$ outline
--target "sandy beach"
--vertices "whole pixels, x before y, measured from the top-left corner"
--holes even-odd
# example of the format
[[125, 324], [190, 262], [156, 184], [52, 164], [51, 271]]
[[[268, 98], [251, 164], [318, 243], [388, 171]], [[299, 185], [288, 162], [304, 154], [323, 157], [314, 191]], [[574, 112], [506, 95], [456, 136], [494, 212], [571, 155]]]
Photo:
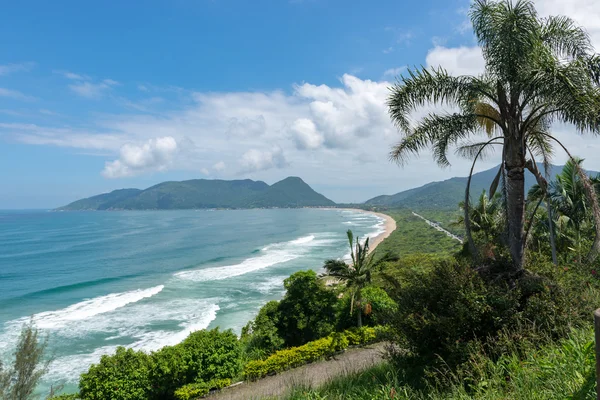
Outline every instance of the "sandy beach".
[[359, 212], [374, 215], [384, 219], [384, 232], [372, 238], [370, 238], [369, 242], [370, 252], [374, 251], [377, 246], [386, 238], [390, 236], [392, 232], [396, 229], [396, 222], [391, 216], [381, 213], [359, 209], [351, 208], [330, 208], [336, 210], [343, 210]]

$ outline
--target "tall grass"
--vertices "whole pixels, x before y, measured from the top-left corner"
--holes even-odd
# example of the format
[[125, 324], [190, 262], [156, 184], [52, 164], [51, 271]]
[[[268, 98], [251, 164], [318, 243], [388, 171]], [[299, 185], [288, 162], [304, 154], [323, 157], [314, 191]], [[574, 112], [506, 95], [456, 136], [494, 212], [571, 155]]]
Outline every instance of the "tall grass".
[[[569, 337], [554, 344], [537, 349], [533, 346], [524, 358], [514, 354], [505, 355], [495, 362], [483, 356], [471, 360], [468, 364], [469, 368], [448, 378], [453, 380], [452, 385], [442, 391], [431, 384], [418, 390], [406, 377], [410, 375], [405, 370], [393, 368], [390, 364], [384, 363], [359, 373], [352, 373], [332, 380], [320, 388], [293, 387], [288, 400], [381, 399], [439, 400], [444, 399], [456, 400], [471, 399], [492, 400], [509, 399], [524, 400], [579, 399], [596, 399], [594, 347], [593, 333], [590, 329], [573, 330]], [[470, 374], [478, 376], [476, 380], [469, 379]]]

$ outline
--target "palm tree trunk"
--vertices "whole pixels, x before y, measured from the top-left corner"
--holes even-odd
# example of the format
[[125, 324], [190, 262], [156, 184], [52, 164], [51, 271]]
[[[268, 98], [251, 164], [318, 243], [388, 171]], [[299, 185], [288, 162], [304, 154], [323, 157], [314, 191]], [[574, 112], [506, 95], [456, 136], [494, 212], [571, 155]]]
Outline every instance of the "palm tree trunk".
[[547, 194], [546, 197], [546, 202], [548, 218], [550, 238], [551, 250], [553, 265], [558, 266], [557, 256], [556, 249], [556, 244], [554, 234], [553, 220], [552, 213], [551, 205], [547, 198]]
[[519, 138], [512, 135], [507, 135], [506, 142], [506, 160], [505, 164], [506, 172], [506, 200], [508, 227], [508, 236], [509, 248], [512, 260], [512, 267], [511, 274], [519, 273], [523, 269], [524, 257], [524, 233], [525, 211], [525, 197], [524, 176], [525, 160], [522, 142]]
[[357, 299], [357, 308], [356, 306], [357, 312], [357, 324], [358, 328], [361, 328], [362, 326], [362, 306], [361, 301], [362, 301], [360, 289], [359, 289], [356, 297]]

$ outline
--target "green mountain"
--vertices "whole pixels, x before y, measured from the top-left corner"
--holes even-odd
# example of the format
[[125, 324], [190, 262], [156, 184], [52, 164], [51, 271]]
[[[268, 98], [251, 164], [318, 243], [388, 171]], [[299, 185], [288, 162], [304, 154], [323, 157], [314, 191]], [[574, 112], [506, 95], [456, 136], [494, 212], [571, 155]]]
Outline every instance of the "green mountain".
[[164, 182], [144, 190], [134, 189], [122, 189], [76, 201], [57, 210], [114, 210], [185, 209], [220, 208], [252, 208], [334, 206], [335, 203], [315, 191], [299, 177], [289, 177], [270, 186], [264, 182], [249, 180], [214, 180], [198, 179], [178, 182], [176, 181]]
[[[463, 201], [467, 182], [467, 177], [455, 177], [444, 181], [432, 182], [420, 187], [407, 190], [391, 195], [382, 195], [368, 200], [363, 204], [371, 206], [392, 207], [405, 207], [417, 210], [437, 209], [442, 210], [456, 210], [459, 202]], [[489, 191], [490, 185], [497, 173], [499, 166], [474, 174], [471, 183], [471, 198], [475, 200], [480, 193], [484, 190]], [[531, 173], [526, 172], [525, 177], [525, 181], [526, 191], [536, 183], [535, 178]], [[550, 177], [552, 179], [562, 170], [563, 166], [555, 166], [551, 166]]]

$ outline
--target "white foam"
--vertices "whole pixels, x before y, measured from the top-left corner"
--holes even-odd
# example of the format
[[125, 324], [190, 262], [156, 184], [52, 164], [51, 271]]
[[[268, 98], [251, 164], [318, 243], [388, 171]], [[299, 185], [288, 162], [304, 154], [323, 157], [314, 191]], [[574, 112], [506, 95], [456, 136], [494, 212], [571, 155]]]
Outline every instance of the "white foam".
[[276, 291], [283, 291], [284, 289], [283, 283], [287, 276], [278, 276], [274, 277], [271, 277], [255, 285], [256, 289], [263, 294], [268, 294], [272, 293]]
[[303, 244], [308, 243], [314, 240], [316, 236], [312, 235], [308, 235], [310, 236], [301, 237], [297, 239], [293, 240], [288, 243], [292, 244]]
[[[159, 303], [135, 305], [82, 322], [70, 324], [66, 329], [59, 331], [54, 334], [66, 338], [74, 334], [73, 330], [86, 335], [108, 332], [112, 334], [104, 340], [110, 341], [121, 338], [120, 342], [126, 342], [125, 346], [131, 348], [148, 352], [155, 351], [165, 346], [174, 345], [184, 340], [191, 332], [207, 328], [216, 317], [219, 306], [212, 302], [217, 299], [196, 300], [192, 299], [178, 299]], [[43, 379], [48, 382], [77, 382], [79, 375], [87, 370], [91, 364], [98, 362], [102, 355], [114, 353], [117, 345], [107, 345], [95, 349], [91, 352], [75, 354], [57, 358], [51, 363], [49, 373]], [[166, 323], [177, 323], [178, 330], [154, 330], [157, 324], [162, 325]]]
[[120, 293], [115, 293], [86, 300], [56, 311], [48, 311], [35, 314], [31, 317], [26, 317], [10, 322], [20, 325], [32, 321], [38, 328], [43, 330], [50, 329], [59, 329], [74, 321], [79, 321], [89, 319], [98, 315], [114, 311], [127, 305], [155, 295], [161, 292], [165, 286], [162, 285], [146, 289], [141, 289]]
[[198, 282], [221, 280], [242, 275], [296, 259], [302, 256], [311, 247], [328, 245], [330, 240], [315, 240], [315, 235], [309, 235], [286, 242], [272, 244], [263, 248], [258, 256], [249, 258], [238, 264], [187, 271], [178, 272], [174, 276], [180, 279]]

